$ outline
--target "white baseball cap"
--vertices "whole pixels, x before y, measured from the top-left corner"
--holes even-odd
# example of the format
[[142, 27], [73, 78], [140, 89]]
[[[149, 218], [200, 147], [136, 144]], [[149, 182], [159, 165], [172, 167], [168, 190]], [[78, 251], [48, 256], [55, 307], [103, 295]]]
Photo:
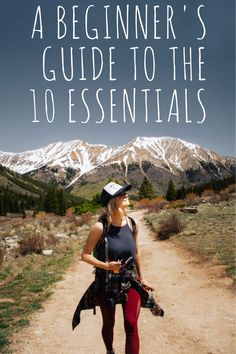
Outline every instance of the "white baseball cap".
[[132, 187], [132, 185], [130, 184], [123, 186], [113, 182], [110, 182], [104, 187], [102, 192], [101, 195], [101, 202], [103, 206], [107, 206], [108, 203], [111, 199], [116, 197], [124, 192], [125, 192], [131, 189]]

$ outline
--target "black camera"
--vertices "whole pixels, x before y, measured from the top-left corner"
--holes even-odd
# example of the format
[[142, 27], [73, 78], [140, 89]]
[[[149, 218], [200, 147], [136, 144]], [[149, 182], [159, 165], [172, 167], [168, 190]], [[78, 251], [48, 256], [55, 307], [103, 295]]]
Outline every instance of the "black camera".
[[126, 270], [130, 268], [134, 263], [134, 257], [130, 257], [121, 265], [120, 269], [120, 273], [122, 273]]
[[124, 281], [124, 275], [127, 269], [128, 270], [134, 263], [134, 259], [133, 257], [129, 257], [121, 266], [118, 274], [109, 273], [106, 285], [106, 301], [112, 306], [113, 306], [118, 303], [123, 303], [127, 302], [128, 297], [127, 293], [131, 285], [130, 281]]
[[122, 280], [121, 275], [117, 274], [109, 274], [108, 283], [107, 281], [106, 288], [106, 301], [112, 306], [113, 306], [118, 303], [124, 303], [126, 302], [128, 298], [127, 294], [128, 290], [130, 287], [130, 282], [125, 282], [125, 284]]

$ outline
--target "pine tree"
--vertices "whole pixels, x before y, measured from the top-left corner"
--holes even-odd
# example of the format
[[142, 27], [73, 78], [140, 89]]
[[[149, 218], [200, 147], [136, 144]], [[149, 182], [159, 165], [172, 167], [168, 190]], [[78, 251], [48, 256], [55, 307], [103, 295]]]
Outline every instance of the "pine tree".
[[98, 193], [94, 195], [91, 202], [93, 206], [97, 207], [101, 207], [101, 203], [100, 194]]
[[66, 201], [64, 193], [62, 189], [59, 189], [57, 192], [57, 206], [58, 206], [57, 210], [57, 214], [62, 215], [60, 216], [64, 216], [66, 213]]
[[18, 206], [18, 212], [24, 215], [25, 214], [25, 210], [23, 201], [19, 201]]
[[166, 199], [169, 201], [177, 200], [176, 199], [177, 195], [175, 186], [172, 180], [170, 180], [167, 191], [166, 195]]
[[7, 212], [10, 212], [10, 208], [9, 193], [7, 188], [6, 191], [3, 196], [4, 213], [6, 215]]
[[3, 198], [1, 194], [0, 197], [0, 214], [1, 216], [5, 215], [4, 211]]
[[185, 187], [183, 185], [181, 188], [177, 190], [176, 195], [176, 199], [185, 199], [186, 195], [187, 195], [187, 191]]
[[142, 199], [146, 198], [151, 199], [154, 197], [154, 190], [152, 185], [151, 182], [149, 182], [148, 178], [145, 176], [139, 189], [139, 198]]
[[44, 202], [44, 208], [46, 212], [50, 212], [57, 213], [58, 211], [58, 201], [56, 195], [56, 191], [55, 187], [51, 187], [48, 189], [48, 193], [47, 191]]

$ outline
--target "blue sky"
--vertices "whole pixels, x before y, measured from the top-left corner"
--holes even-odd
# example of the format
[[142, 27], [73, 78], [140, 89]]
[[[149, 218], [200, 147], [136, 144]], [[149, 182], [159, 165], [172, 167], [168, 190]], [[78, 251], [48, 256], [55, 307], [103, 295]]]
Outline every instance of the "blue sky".
[[[131, 1], [51, 1], [3, 0], [1, 4], [0, 19], [0, 41], [1, 45], [0, 68], [0, 151], [18, 152], [38, 148], [53, 142], [80, 139], [92, 143], [101, 143], [114, 146], [123, 144], [138, 136], [167, 136], [178, 137], [225, 155], [234, 155], [235, 84], [234, 1], [230, 0], [225, 3], [219, 0]], [[57, 23], [57, 7], [61, 5], [60, 16], [65, 13], [63, 21]], [[63, 75], [61, 54], [64, 50], [64, 70], [67, 80]], [[38, 5], [41, 11], [36, 18], [35, 27], [34, 22]], [[71, 56], [73, 51], [73, 79], [71, 69]], [[33, 91], [35, 95], [36, 119], [34, 113]], [[175, 75], [174, 79], [173, 54], [175, 50]], [[51, 80], [53, 76], [51, 70], [55, 70], [56, 80]], [[45, 72], [43, 72], [43, 54], [45, 58]], [[73, 5], [74, 9], [74, 39], [73, 36]], [[145, 29], [145, 14], [149, 20]], [[137, 25], [135, 28], [135, 10], [137, 17]], [[82, 80], [82, 69], [86, 80]], [[99, 76], [93, 81], [93, 74]], [[80, 55], [83, 54], [83, 67]], [[128, 32], [126, 27], [128, 13]], [[186, 78], [183, 76], [186, 67]], [[192, 63], [184, 65], [184, 61]]]

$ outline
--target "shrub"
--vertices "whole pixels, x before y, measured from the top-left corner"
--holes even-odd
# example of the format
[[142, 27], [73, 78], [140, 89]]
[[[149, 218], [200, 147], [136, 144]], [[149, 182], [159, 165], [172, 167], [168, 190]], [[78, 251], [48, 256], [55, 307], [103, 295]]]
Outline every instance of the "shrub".
[[151, 201], [150, 206], [148, 206], [148, 211], [152, 213], [157, 213], [161, 210], [165, 208], [165, 206], [169, 203], [163, 198], [165, 197], [160, 196], [158, 197], [157, 197], [152, 200]]
[[80, 226], [85, 225], [83, 224], [88, 224], [90, 223], [93, 216], [93, 213], [91, 212], [87, 212], [85, 213], [80, 216], [79, 225]]
[[53, 227], [52, 221], [48, 219], [45, 220], [44, 219], [41, 223], [41, 226], [45, 228], [47, 231], [51, 231], [52, 229], [52, 225]]
[[173, 213], [166, 219], [161, 221], [159, 229], [157, 234], [157, 238], [160, 240], [164, 240], [169, 239], [171, 235], [178, 234], [183, 229], [183, 225], [179, 217], [174, 213]]
[[59, 242], [59, 238], [57, 237], [52, 233], [48, 234], [46, 241], [46, 245], [49, 246], [56, 246]]
[[149, 206], [147, 208], [148, 212], [151, 213], [157, 213], [164, 209], [168, 206], [169, 202], [168, 202], [165, 200], [161, 201], [163, 202], [155, 202]]
[[221, 200], [220, 195], [218, 194], [213, 195], [215, 196], [210, 197], [209, 202], [213, 204], [218, 204]]
[[147, 199], [143, 199], [137, 202], [135, 206], [137, 208], [146, 209], [151, 213], [158, 213], [160, 210], [165, 208], [165, 206], [169, 203], [161, 196], [160, 196], [151, 200]]
[[156, 203], [160, 203], [164, 201], [166, 201], [166, 199], [162, 196], [158, 196], [152, 200]]
[[233, 184], [229, 186], [221, 191], [220, 191], [219, 195], [220, 201], [227, 201], [231, 199], [233, 194], [234, 192], [235, 194], [235, 187], [236, 185], [234, 184]]
[[136, 207], [138, 208], [142, 208], [140, 209], [145, 208], [147, 208], [150, 204], [150, 200], [145, 198], [146, 199], [142, 199], [137, 202], [136, 203]]
[[225, 190], [224, 190], [220, 192], [219, 195], [221, 201], [228, 201], [230, 198], [230, 194]]
[[63, 223], [65, 220], [63, 216], [55, 216], [51, 218], [50, 226], [49, 227], [49, 231], [59, 227], [62, 227], [60, 226], [64, 224]]
[[102, 207], [100, 206], [102, 205], [98, 204], [97, 197], [95, 196], [92, 201], [87, 201], [78, 205], [74, 207], [75, 212], [76, 213], [74, 214], [81, 215], [85, 213], [92, 212], [90, 213], [95, 213]]
[[68, 208], [66, 211], [66, 217], [70, 218], [71, 217], [74, 215], [74, 208], [70, 207], [72, 208]]
[[67, 218], [68, 222], [69, 222], [76, 226], [79, 226], [79, 220], [77, 216], [74, 214], [70, 214], [72, 215], [67, 215]]
[[147, 207], [148, 214], [149, 213], [157, 213], [161, 210], [159, 206], [160, 205], [155, 203]]
[[38, 220], [44, 220], [46, 217], [46, 213], [42, 211], [40, 211], [35, 214], [35, 219]]
[[78, 228], [77, 223], [75, 224], [76, 223], [71, 223], [69, 226], [69, 232], [72, 233], [78, 233]]
[[44, 244], [44, 239], [42, 235], [38, 234], [25, 234], [18, 242], [19, 246], [18, 251], [20, 254], [21, 255], [23, 255], [35, 253], [39, 254], [42, 252]]
[[204, 190], [201, 196], [201, 197], [206, 198], [207, 197], [211, 197], [215, 195], [215, 191], [211, 189], [208, 189]]
[[200, 198], [194, 193], [192, 192], [188, 194], [187, 195], [185, 199], [185, 204], [188, 206], [192, 206], [200, 204]]
[[232, 184], [228, 186], [225, 190], [226, 192], [231, 193], [235, 193], [236, 191], [236, 184]]

